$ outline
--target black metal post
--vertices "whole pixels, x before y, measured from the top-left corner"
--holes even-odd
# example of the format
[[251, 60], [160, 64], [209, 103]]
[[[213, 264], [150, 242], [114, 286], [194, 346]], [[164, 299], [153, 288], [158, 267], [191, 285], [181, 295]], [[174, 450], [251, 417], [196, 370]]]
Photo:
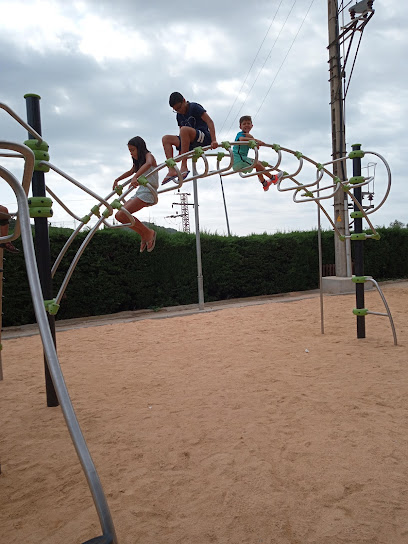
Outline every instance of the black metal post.
[[[354, 268], [355, 276], [362, 277], [364, 274], [364, 240], [353, 240], [354, 254]], [[364, 309], [364, 283], [356, 283], [356, 309]], [[365, 338], [365, 315], [357, 315], [357, 338]], [[356, 157], [352, 159], [353, 163], [353, 177], [361, 176], [361, 157]], [[363, 232], [362, 225], [363, 220], [362, 217], [354, 217], [354, 233], [359, 234]], [[354, 196], [361, 206], [362, 198], [362, 187], [356, 187], [353, 191]], [[353, 151], [361, 151], [361, 144], [355, 144], [351, 146]], [[354, 211], [361, 211], [356, 204], [354, 204]]]
[[[34, 218], [35, 244], [36, 259], [39, 272], [39, 276], [44, 300], [51, 300], [53, 297], [50, 247], [48, 227], [48, 221], [46, 217]], [[40, 103], [40, 96], [33, 94], [27, 94], [23, 97], [26, 99], [27, 123], [39, 134], [42, 135], [41, 128]], [[59, 405], [58, 399], [56, 393], [48, 367], [45, 356], [44, 355], [46, 394], [48, 407], [54, 407]], [[44, 172], [38, 171], [34, 171], [32, 179], [32, 193], [33, 197], [40, 196], [46, 196], [45, 181]], [[55, 316], [47, 313], [50, 329], [55, 346], [56, 345], [55, 322]], [[29, 134], [29, 140], [35, 138]]]

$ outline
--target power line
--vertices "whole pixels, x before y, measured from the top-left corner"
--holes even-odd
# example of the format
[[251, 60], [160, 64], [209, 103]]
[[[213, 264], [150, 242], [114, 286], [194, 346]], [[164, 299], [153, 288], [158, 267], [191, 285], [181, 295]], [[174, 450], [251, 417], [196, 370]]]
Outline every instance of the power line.
[[279, 73], [289, 54], [300, 32], [309, 12], [314, 2], [314, 0], [312, 0], [308, 8], [300, 26], [287, 52], [281, 64], [278, 69], [272, 82], [265, 96], [254, 117], [253, 118], [255, 119], [262, 107]]
[[295, 0], [291, 7], [281, 28], [267, 56], [256, 77], [249, 91], [248, 92], [246, 97], [240, 108], [231, 125], [228, 132], [230, 132], [239, 115], [246, 103], [264, 67], [266, 63], [269, 59], [274, 48], [290, 16], [297, 1]]
[[241, 86], [231, 107], [225, 119], [221, 128], [220, 133], [221, 134], [225, 125], [225, 124], [233, 109], [242, 90], [246, 82], [258, 56], [263, 45], [266, 39], [275, 20], [277, 14], [283, 1], [284, 0], [280, 0], [280, 2], [266, 33], [262, 41], [254, 58], [245, 78]]

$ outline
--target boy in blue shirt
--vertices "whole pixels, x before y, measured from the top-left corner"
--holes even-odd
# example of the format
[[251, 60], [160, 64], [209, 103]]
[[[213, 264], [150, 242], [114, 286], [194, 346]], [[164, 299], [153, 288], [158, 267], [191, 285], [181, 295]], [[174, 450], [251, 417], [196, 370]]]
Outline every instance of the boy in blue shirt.
[[[254, 165], [254, 160], [248, 158], [249, 146], [237, 146], [239, 145], [233, 147], [233, 155], [234, 159], [233, 168], [234, 171], [242, 171], [249, 174], [255, 166], [256, 171], [263, 173], [258, 175], [259, 180], [263, 186], [264, 191], [268, 191], [271, 184], [276, 184], [282, 176], [283, 172], [279, 172], [276, 176], [267, 172], [262, 164], [258, 162]], [[242, 116], [239, 122], [241, 131], [235, 136], [235, 141], [247, 141], [254, 140], [257, 144], [258, 147], [265, 143], [253, 137], [250, 133], [253, 127], [251, 116]], [[264, 180], [265, 175], [270, 180]]]
[[[165, 135], [162, 140], [164, 151], [167, 159], [173, 157], [173, 146], [178, 150], [181, 155], [199, 146], [206, 146], [210, 145], [214, 149], [218, 147], [215, 131], [214, 123], [204, 108], [198, 103], [186, 101], [184, 97], [178, 92], [173, 92], [169, 98], [169, 104], [177, 114], [177, 122], [180, 129], [179, 135]], [[187, 159], [182, 159], [180, 168], [183, 179], [186, 179], [189, 173], [187, 166]], [[177, 177], [176, 172], [173, 168], [169, 168], [168, 174], [161, 183], [164, 184]]]

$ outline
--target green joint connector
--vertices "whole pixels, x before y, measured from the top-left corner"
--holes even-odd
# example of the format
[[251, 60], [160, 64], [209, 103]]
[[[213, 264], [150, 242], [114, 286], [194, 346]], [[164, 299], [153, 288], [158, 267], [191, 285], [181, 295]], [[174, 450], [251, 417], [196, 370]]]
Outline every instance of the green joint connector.
[[351, 186], [347, 184], [343, 185], [343, 190], [344, 192], [348, 192], [351, 188]]
[[111, 216], [113, 212], [107, 208], [108, 209], [105, 209], [103, 213], [102, 212], [103, 217], [107, 218]]
[[166, 166], [168, 166], [170, 168], [174, 168], [176, 165], [176, 161], [172, 158], [170, 158], [165, 161]]
[[252, 140], [251, 139], [248, 143], [248, 147], [251, 149], [255, 149], [253, 148], [257, 147], [257, 145], [256, 141]]
[[39, 160], [35, 160], [34, 163], [34, 171], [47, 172], [49, 172], [50, 168], [48, 165], [44, 164], [42, 164], [43, 160], [43, 159]]
[[95, 205], [92, 209], [91, 207], [91, 212], [96, 216], [99, 218], [100, 218], [100, 209], [98, 205]]
[[379, 240], [381, 239], [381, 235], [378, 233], [377, 233], [371, 237], [373, 238], [371, 239], [375, 240]]
[[221, 144], [221, 148], [222, 147], [227, 150], [229, 150], [231, 148], [231, 144], [227, 141], [223, 141]]
[[30, 218], [46, 218], [51, 217], [53, 216], [53, 212], [52, 208], [48, 207], [30, 207], [29, 211], [30, 213]]
[[290, 174], [286, 171], [283, 171], [283, 176], [287, 176]]
[[41, 197], [32, 197], [28, 198], [27, 202], [29, 207], [51, 207], [53, 203], [52, 199], [48, 197], [43, 197], [39, 196]]
[[321, 163], [317, 163], [316, 166], [317, 170], [320, 171], [324, 168], [323, 164]]
[[0, 352], [3, 348], [2, 344], [1, 343], [0, 346]]
[[339, 240], [343, 242], [347, 239], [346, 238], [345, 235], [339, 235]]
[[274, 151], [279, 151], [281, 148], [279, 144], [273, 144], [272, 147], [272, 149], [276, 150]]
[[333, 180], [335, 184], [339, 184], [341, 182], [340, 178], [336, 176], [336, 177], [333, 178]]
[[217, 161], [219, 162], [224, 158], [225, 154], [224, 152], [218, 152], [217, 157]]
[[349, 237], [354, 241], [362, 241], [366, 240], [366, 234], [364, 233], [354, 233]]
[[91, 219], [90, 215], [86, 215], [80, 219], [83, 224], [87, 224], [90, 220]]
[[313, 193], [309, 191], [305, 191], [305, 193], [301, 196], [306, 197], [313, 198]]
[[118, 199], [113, 200], [111, 203], [112, 208], [120, 210], [123, 205]]
[[114, 191], [120, 196], [122, 195], [123, 191], [123, 186], [121, 185], [119, 185], [115, 187]]
[[149, 180], [144, 176], [139, 176], [141, 177], [137, 178], [138, 183], [143, 186], [146, 187], [146, 186], [149, 182]]
[[44, 303], [46, 311], [51, 315], [56, 315], [60, 307], [60, 305], [55, 302], [55, 299], [50, 299], [52, 300], [44, 300]]
[[365, 276], [352, 276], [352, 282], [355, 283], [360, 283], [358, 284], [365, 283], [367, 281], [367, 277]]
[[357, 316], [366, 316], [368, 312], [368, 309], [362, 308], [364, 309], [355, 309], [357, 308], [353, 309], [353, 314]]
[[261, 161], [261, 163], [264, 167], [268, 167], [270, 166], [268, 162], [266, 161]]
[[193, 155], [193, 161], [196, 162], [204, 153], [204, 152], [203, 148], [199, 146], [199, 147], [194, 148]]
[[34, 151], [38, 150], [47, 151], [49, 150], [49, 145], [44, 141], [39, 142], [39, 140], [35, 139], [30, 139], [25, 141], [24, 142], [24, 146], [25, 145]]
[[300, 151], [296, 151], [294, 154], [296, 158], [300, 159], [304, 156], [303, 155]]
[[364, 176], [354, 176], [349, 179], [349, 183], [352, 184], [359, 184], [364, 182], [365, 180]]
[[362, 158], [365, 156], [365, 152], [362, 150], [353, 150], [355, 151], [351, 151], [348, 156], [351, 159], [358, 158]]
[[350, 213], [350, 217], [353, 218], [362, 218], [366, 215], [362, 212], [360, 211], [354, 211]]

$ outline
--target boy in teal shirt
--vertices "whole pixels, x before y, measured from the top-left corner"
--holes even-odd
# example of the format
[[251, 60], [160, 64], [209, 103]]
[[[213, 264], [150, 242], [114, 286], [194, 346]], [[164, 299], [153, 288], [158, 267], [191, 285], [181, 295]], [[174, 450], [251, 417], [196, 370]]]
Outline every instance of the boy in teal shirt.
[[[248, 158], [249, 146], [237, 145], [233, 147], [233, 156], [234, 160], [233, 167], [233, 171], [242, 171], [246, 173], [250, 173], [254, 167], [257, 172], [261, 172], [263, 173], [258, 175], [259, 180], [263, 187], [264, 191], [268, 191], [271, 184], [276, 184], [283, 175], [280, 171], [277, 175], [268, 173], [263, 165], [258, 162], [254, 165], [254, 160]], [[242, 116], [239, 122], [241, 131], [236, 136], [235, 141], [248, 141], [253, 140], [257, 143], [258, 147], [265, 144], [263, 142], [253, 137], [250, 133], [253, 127], [251, 116]], [[264, 179], [265, 175], [269, 180]]]

